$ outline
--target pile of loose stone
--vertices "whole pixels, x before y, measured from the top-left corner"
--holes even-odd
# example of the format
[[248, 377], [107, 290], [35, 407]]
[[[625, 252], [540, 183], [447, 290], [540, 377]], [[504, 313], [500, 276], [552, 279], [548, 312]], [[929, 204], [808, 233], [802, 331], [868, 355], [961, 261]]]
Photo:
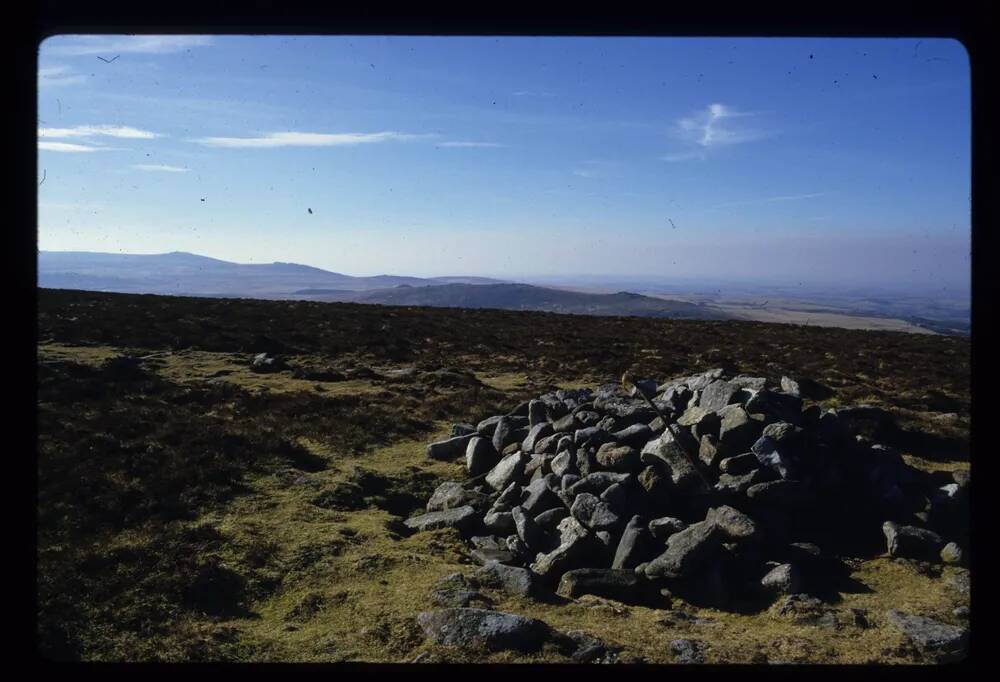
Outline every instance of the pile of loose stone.
[[625, 602], [663, 606], [675, 595], [690, 602], [725, 608], [824, 593], [847, 572], [834, 548], [883, 532], [889, 555], [937, 562], [962, 563], [965, 538], [968, 475], [930, 489], [897, 451], [852, 433], [858, 419], [885, 417], [874, 408], [823, 409], [802, 399], [813, 382], [728, 375], [718, 369], [658, 385], [651, 380], [637, 381], [629, 392], [616, 385], [551, 392], [476, 424], [455, 424], [452, 438], [427, 446], [429, 457], [450, 460], [464, 456], [469, 479], [441, 484], [428, 502], [427, 511], [404, 522], [413, 531], [455, 527], [473, 546], [472, 554], [483, 566], [480, 579], [511, 592], [542, 599], [555, 592], [567, 598], [590, 594]]

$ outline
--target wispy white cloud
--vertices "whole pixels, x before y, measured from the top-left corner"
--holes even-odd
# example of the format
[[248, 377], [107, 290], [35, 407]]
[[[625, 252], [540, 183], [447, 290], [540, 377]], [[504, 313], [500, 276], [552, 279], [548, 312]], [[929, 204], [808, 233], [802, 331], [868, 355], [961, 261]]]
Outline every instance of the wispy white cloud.
[[82, 153], [113, 150], [117, 148], [98, 146], [60, 142], [51, 142], [43, 141], [38, 143], [38, 149], [49, 151], [73, 153]]
[[428, 136], [387, 131], [375, 133], [341, 133], [337, 134], [294, 132], [269, 133], [256, 137], [213, 137], [199, 138], [191, 141], [207, 146], [230, 148], [268, 148], [293, 146], [306, 147], [344, 146], [414, 139]]
[[38, 84], [39, 88], [60, 86], [77, 84], [87, 81], [87, 76], [80, 74], [74, 72], [70, 67], [62, 65], [57, 65], [49, 67], [40, 68], [38, 72]]
[[700, 151], [693, 151], [673, 153], [666, 154], [660, 157], [662, 160], [670, 162], [677, 162], [696, 159], [704, 159], [705, 155], [703, 151], [699, 150]]
[[812, 193], [792, 195], [784, 195], [743, 201], [729, 202], [708, 207], [711, 209], [767, 203], [778, 202], [801, 200], [825, 196], [827, 192], [820, 192], [816, 193]]
[[601, 173], [599, 171], [592, 169], [575, 169], [571, 172], [575, 175], [586, 178], [596, 178], [601, 177]]
[[752, 112], [742, 112], [725, 105], [716, 103], [708, 106], [706, 110], [692, 116], [679, 119], [675, 126], [675, 133], [681, 138], [705, 148], [711, 148], [756, 140], [764, 135], [760, 131], [734, 125], [730, 119], [752, 116]]
[[512, 93], [513, 96], [522, 97], [555, 97], [557, 94], [547, 91], [533, 91], [523, 90], [521, 91], [516, 91]]
[[159, 35], [131, 35], [129, 36], [59, 36], [49, 39], [42, 46], [42, 53], [47, 55], [70, 56], [78, 56], [137, 53], [142, 54], [163, 54], [179, 52], [196, 47], [211, 45], [213, 40], [208, 36]]
[[142, 171], [151, 172], [162, 172], [179, 173], [188, 172], [192, 169], [162, 164], [135, 164], [130, 166], [131, 168]]
[[158, 134], [126, 126], [98, 125], [83, 125], [70, 128], [38, 128], [38, 138], [65, 138], [103, 136], [133, 139], [151, 139], [162, 136]]
[[485, 142], [460, 141], [445, 141], [436, 146], [455, 148], [499, 148], [507, 146], [499, 143]]

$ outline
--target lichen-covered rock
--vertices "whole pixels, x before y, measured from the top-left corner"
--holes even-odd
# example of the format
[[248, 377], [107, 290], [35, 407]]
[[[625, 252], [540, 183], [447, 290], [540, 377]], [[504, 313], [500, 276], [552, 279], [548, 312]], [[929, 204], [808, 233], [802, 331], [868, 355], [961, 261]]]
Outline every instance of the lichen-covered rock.
[[666, 550], [662, 554], [646, 564], [645, 573], [648, 578], [679, 578], [689, 575], [711, 558], [720, 548], [725, 536], [721, 528], [713, 522], [704, 521], [694, 524], [668, 538]]
[[895, 627], [913, 644], [921, 651], [934, 656], [943, 662], [950, 662], [960, 660], [966, 656], [968, 640], [968, 628], [950, 625], [928, 618], [891, 609], [886, 615], [888, 622]]
[[499, 589], [509, 594], [526, 597], [534, 597], [538, 592], [538, 586], [535, 575], [529, 570], [525, 568], [504, 565], [500, 563], [494, 562], [485, 565], [475, 573], [475, 578], [481, 586], [490, 588]]
[[484, 648], [492, 651], [513, 650], [528, 652], [537, 651], [550, 636], [552, 629], [542, 621], [518, 615], [477, 608], [449, 608], [440, 610], [418, 613], [417, 622], [429, 639], [440, 645]]
[[501, 459], [486, 476], [486, 483], [495, 490], [504, 490], [512, 483], [517, 481], [523, 472], [530, 457], [524, 453], [519, 451]]
[[557, 591], [559, 595], [574, 599], [584, 594], [589, 594], [616, 600], [625, 603], [637, 603], [643, 600], [643, 586], [633, 570], [611, 569], [582, 568], [568, 571], [562, 575]]
[[900, 525], [891, 521], [887, 521], [881, 526], [887, 542], [887, 550], [890, 556], [927, 560], [932, 561], [939, 560], [941, 551], [945, 544], [943, 539], [933, 531], [913, 526]]
[[417, 516], [403, 521], [407, 528], [418, 531], [426, 531], [444, 528], [454, 528], [463, 533], [474, 528], [479, 520], [478, 515], [471, 506], [464, 506], [444, 511], [433, 512]]

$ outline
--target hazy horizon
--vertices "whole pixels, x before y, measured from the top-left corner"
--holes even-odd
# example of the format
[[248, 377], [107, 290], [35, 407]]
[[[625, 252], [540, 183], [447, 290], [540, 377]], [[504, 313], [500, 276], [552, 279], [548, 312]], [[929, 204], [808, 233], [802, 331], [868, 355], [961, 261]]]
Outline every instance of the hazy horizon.
[[519, 281], [614, 280], [888, 288], [962, 294], [970, 288], [970, 107], [968, 59], [957, 41], [929, 39], [472, 38], [221, 36], [56, 36], [41, 44], [39, 67], [39, 250], [127, 253], [188, 252], [234, 262], [293, 262], [351, 275], [480, 276]]

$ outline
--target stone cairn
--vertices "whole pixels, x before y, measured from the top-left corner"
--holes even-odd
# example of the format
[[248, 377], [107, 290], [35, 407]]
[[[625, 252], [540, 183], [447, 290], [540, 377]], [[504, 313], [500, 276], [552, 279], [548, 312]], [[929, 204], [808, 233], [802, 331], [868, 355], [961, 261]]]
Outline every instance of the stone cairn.
[[866, 406], [824, 410], [803, 400], [813, 382], [730, 375], [719, 369], [657, 385], [652, 379], [548, 393], [476, 424], [456, 424], [450, 439], [428, 445], [429, 457], [446, 460], [464, 458], [469, 479], [441, 484], [427, 503], [427, 512], [404, 521], [411, 532], [453, 527], [472, 545], [472, 554], [497, 588], [540, 599], [589, 595], [667, 608], [672, 596], [720, 609], [767, 604], [780, 597], [827, 594], [849, 572], [838, 556], [882, 545], [892, 557], [961, 564], [968, 523], [965, 511], [968, 477], [957, 474], [952, 482], [930, 481], [906, 464], [898, 451], [855, 434], [857, 421], [886, 419], [886, 413]]

